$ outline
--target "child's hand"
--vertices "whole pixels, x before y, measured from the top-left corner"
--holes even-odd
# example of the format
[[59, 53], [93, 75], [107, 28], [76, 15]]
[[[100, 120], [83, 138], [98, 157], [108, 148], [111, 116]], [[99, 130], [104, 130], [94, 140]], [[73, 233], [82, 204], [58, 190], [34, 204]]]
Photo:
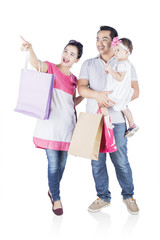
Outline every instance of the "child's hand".
[[112, 68], [111, 68], [110, 64], [107, 63], [105, 67], [105, 72], [108, 73], [109, 73]]
[[21, 51], [25, 51], [23, 50], [27, 51], [33, 46], [28, 42], [21, 36], [20, 36], [23, 42], [21, 47]]

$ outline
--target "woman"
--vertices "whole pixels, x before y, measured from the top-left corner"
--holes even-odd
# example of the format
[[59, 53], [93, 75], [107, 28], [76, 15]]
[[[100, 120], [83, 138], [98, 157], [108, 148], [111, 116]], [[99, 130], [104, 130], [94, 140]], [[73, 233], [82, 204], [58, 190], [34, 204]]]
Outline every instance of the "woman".
[[70, 69], [73, 64], [78, 62], [83, 52], [83, 45], [75, 40], [70, 40], [68, 44], [64, 48], [61, 58], [61, 63], [56, 65], [52, 63], [48, 62], [42, 62], [38, 60], [34, 52], [31, 44], [21, 37], [23, 41], [21, 49], [22, 51], [25, 50], [29, 51], [29, 60], [32, 66], [36, 69], [46, 73], [54, 74], [54, 81], [53, 94], [51, 106], [51, 111], [50, 116], [48, 120], [37, 120], [36, 128], [35, 128], [33, 140], [36, 147], [40, 148], [45, 149], [48, 161], [48, 177], [49, 189], [48, 194], [51, 200], [52, 204], [52, 208], [53, 212], [57, 215], [62, 215], [63, 211], [62, 204], [60, 200], [60, 183], [65, 168], [67, 157], [67, 153], [70, 143], [70, 142], [76, 122], [75, 106], [80, 103], [84, 99], [80, 96], [76, 97], [77, 78], [70, 72]]

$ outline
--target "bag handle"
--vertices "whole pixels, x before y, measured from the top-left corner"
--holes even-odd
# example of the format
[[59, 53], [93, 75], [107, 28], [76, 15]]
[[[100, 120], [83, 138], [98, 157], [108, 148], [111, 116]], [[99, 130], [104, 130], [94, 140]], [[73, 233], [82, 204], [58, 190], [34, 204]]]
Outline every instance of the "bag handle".
[[29, 59], [28, 52], [27, 50], [26, 50], [28, 46], [27, 44], [24, 49], [26, 52], [25, 64], [24, 68], [26, 72], [28, 68]]
[[43, 65], [41, 60], [37, 60], [39, 61], [39, 73], [42, 65], [42, 73], [43, 71]]
[[98, 108], [99, 106], [97, 113], [98, 113], [102, 114], [100, 105], [99, 104], [98, 102]]

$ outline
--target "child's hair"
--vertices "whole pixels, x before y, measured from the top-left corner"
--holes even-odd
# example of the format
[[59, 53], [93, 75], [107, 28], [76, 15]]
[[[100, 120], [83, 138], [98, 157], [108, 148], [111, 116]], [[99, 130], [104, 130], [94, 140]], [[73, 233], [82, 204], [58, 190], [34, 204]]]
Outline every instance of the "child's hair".
[[70, 40], [66, 46], [64, 47], [67, 47], [69, 45], [76, 46], [78, 50], [78, 58], [77, 56], [78, 59], [81, 58], [81, 57], [83, 53], [83, 45], [79, 42], [78, 42], [75, 40]]
[[105, 30], [110, 31], [110, 36], [113, 41], [113, 38], [118, 36], [118, 32], [116, 31], [117, 30], [109, 26], [100, 26], [100, 29], [97, 33], [97, 34], [101, 31]]
[[133, 45], [131, 40], [126, 38], [122, 38], [118, 40], [121, 40], [123, 45], [127, 47], [129, 49], [130, 53], [131, 54], [133, 50]]

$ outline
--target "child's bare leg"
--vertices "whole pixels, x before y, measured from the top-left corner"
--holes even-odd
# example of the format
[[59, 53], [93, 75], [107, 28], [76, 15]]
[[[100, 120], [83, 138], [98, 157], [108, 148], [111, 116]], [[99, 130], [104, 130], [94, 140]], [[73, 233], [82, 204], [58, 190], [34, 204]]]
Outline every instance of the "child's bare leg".
[[107, 107], [101, 107], [101, 111], [103, 115], [109, 115], [109, 113]]
[[125, 115], [129, 124], [129, 128], [133, 126], [134, 124], [134, 120], [131, 112], [127, 107], [126, 109], [122, 111]]

